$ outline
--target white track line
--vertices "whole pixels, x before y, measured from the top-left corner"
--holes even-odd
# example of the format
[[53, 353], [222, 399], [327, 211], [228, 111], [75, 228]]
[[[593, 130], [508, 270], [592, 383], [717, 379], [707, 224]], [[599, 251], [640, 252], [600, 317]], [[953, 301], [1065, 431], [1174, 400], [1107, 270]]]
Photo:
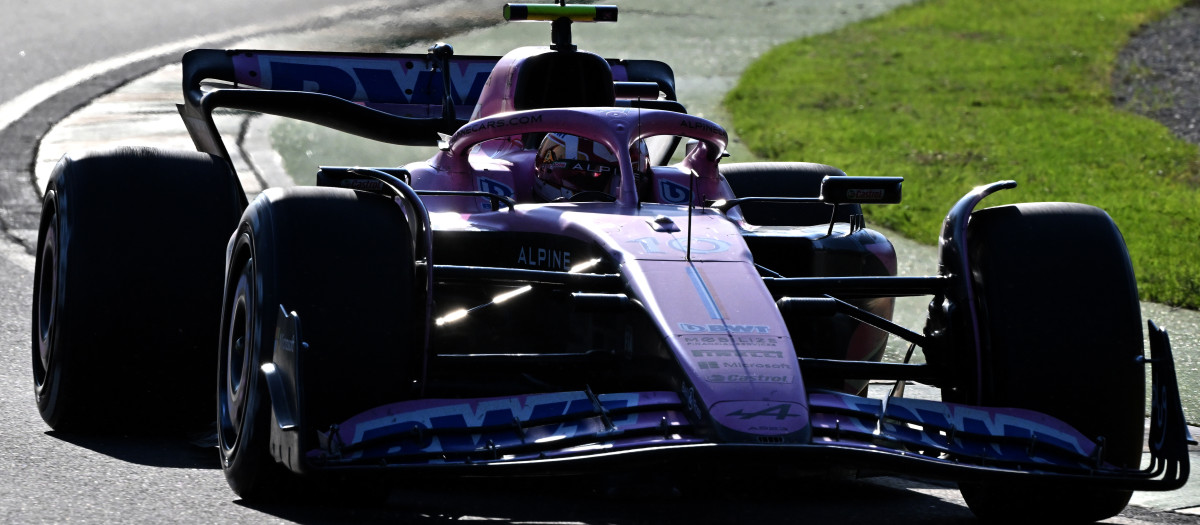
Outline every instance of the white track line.
[[172, 54], [176, 54], [214, 42], [226, 41], [242, 37], [246, 38], [306, 25], [321, 19], [338, 19], [359, 11], [382, 8], [390, 5], [376, 0], [372, 0], [341, 7], [328, 8], [304, 17], [293, 17], [277, 23], [251, 25], [220, 33], [189, 38], [153, 47], [89, 64], [66, 73], [36, 86], [0, 106], [0, 130], [5, 129], [38, 105], [64, 90], [88, 80], [136, 62]]
[[[0, 132], [10, 126], [39, 105], [61, 92], [79, 84], [137, 62], [173, 54], [177, 55], [191, 49], [239, 38], [249, 38], [260, 35], [308, 25], [323, 19], [335, 20], [362, 11], [396, 6], [377, 0], [373, 0], [344, 6], [324, 9], [313, 15], [291, 17], [280, 22], [251, 25], [220, 33], [179, 40], [88, 64], [41, 83], [8, 101], [0, 105]], [[29, 255], [23, 247], [9, 239], [0, 237], [0, 257], [31, 273], [35, 263], [34, 257]]]

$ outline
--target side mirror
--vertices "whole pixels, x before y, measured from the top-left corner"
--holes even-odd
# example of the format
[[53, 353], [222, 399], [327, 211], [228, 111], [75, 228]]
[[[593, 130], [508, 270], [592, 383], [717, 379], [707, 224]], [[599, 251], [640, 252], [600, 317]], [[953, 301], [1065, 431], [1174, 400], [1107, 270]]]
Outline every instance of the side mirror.
[[903, 177], [864, 177], [842, 176], [825, 176], [821, 183], [820, 200], [828, 204], [895, 204], [901, 202]]

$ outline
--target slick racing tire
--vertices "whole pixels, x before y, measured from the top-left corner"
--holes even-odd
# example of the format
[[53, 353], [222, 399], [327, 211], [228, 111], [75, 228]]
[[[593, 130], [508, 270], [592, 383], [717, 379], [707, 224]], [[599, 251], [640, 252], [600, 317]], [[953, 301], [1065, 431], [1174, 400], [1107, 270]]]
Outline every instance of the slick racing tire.
[[[978, 388], [967, 388], [964, 401], [988, 406], [1025, 408], [1049, 414], [1069, 424], [1094, 441], [1103, 441], [1103, 460], [1119, 467], [1137, 469], [1141, 458], [1145, 404], [1143, 365], [1137, 359], [1143, 353], [1140, 308], [1134, 275], [1123, 238], [1110, 217], [1099, 208], [1073, 203], [1033, 203], [991, 208], [977, 212], [970, 218], [967, 239], [983, 341]], [[1039, 483], [1035, 480], [1022, 483], [960, 483], [964, 498], [977, 517], [1009, 523], [1035, 516], [1057, 522], [1104, 520], [1120, 512], [1128, 502], [1131, 492], [1073, 487], [1065, 483]]]
[[[843, 170], [823, 164], [800, 162], [755, 162], [724, 164], [719, 165], [720, 171], [737, 197], [804, 197], [815, 198], [820, 195], [821, 182], [825, 176], [846, 176]], [[762, 226], [809, 226], [829, 223], [833, 211], [831, 206], [822, 203], [790, 204], [763, 202], [750, 202], [739, 205], [741, 212], [747, 223]], [[861, 206], [857, 204], [838, 205], [836, 222], [848, 222], [851, 215], [862, 215]]]
[[297, 429], [313, 443], [316, 434], [364, 410], [410, 397], [422, 356], [415, 350], [420, 318], [414, 303], [414, 248], [409, 224], [399, 206], [382, 195], [336, 188], [302, 187], [266, 190], [247, 209], [231, 242], [222, 319], [218, 395], [218, 442], [226, 479], [235, 492], [246, 500], [272, 500], [286, 497], [297, 481], [271, 454], [272, 402], [260, 367], [272, 359], [280, 307], [297, 314], [303, 325], [298, 357], [299, 411]]
[[55, 167], [44, 196], [37, 247], [32, 308], [32, 366], [36, 403], [43, 419], [55, 430], [80, 432], [112, 430], [131, 431], [193, 430], [211, 423], [212, 350], [218, 334], [224, 248], [245, 200], [224, 160], [203, 153], [162, 151], [146, 148], [123, 148], [64, 157]]

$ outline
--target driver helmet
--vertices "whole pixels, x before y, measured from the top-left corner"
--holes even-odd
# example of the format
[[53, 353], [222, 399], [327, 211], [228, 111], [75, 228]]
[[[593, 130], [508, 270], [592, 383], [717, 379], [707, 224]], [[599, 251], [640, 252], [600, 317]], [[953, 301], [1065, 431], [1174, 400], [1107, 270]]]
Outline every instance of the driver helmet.
[[[619, 171], [619, 164], [615, 155], [604, 145], [588, 138], [562, 133], [548, 133], [540, 144], [535, 161], [536, 175], [534, 190], [537, 195], [546, 201], [568, 199], [580, 192], [595, 192], [610, 193], [613, 178]], [[640, 186], [642, 173], [649, 171], [649, 155], [644, 141], [638, 140], [630, 148], [631, 158]]]
[[619, 170], [619, 165], [615, 155], [600, 143], [584, 137], [560, 133], [548, 133], [540, 144], [535, 161], [536, 175], [534, 186], [535, 193], [544, 200], [551, 201], [569, 198], [578, 193], [588, 191], [609, 193], [612, 179]]

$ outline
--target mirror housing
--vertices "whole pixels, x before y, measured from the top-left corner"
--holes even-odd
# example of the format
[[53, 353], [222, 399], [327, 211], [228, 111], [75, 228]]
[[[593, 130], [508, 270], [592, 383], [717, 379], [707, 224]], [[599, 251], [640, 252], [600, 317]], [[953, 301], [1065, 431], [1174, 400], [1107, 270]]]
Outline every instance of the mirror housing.
[[820, 200], [828, 204], [895, 204], [901, 202], [903, 177], [864, 177], [842, 176], [825, 176], [821, 183]]

